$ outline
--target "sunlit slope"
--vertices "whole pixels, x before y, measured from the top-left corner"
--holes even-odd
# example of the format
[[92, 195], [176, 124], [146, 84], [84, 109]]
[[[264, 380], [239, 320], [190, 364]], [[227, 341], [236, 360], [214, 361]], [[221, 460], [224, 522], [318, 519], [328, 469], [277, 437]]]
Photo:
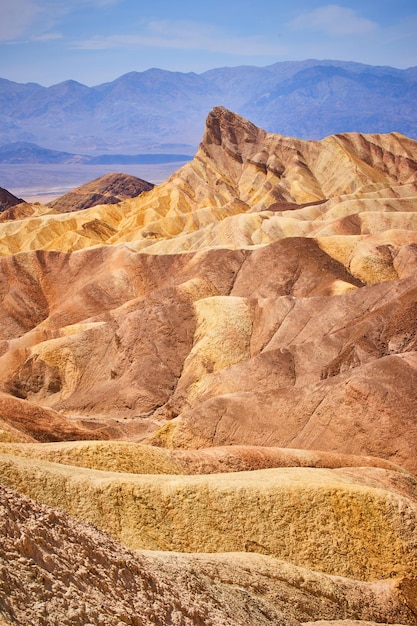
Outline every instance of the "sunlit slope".
[[[233, 113], [218, 106], [208, 116], [205, 134], [195, 158], [155, 189], [118, 205], [104, 205], [78, 212], [58, 215], [48, 214], [2, 224], [0, 253], [5, 255], [35, 249], [70, 251], [96, 246], [126, 243], [134, 250], [155, 254], [177, 253], [220, 246], [235, 249], [268, 244], [286, 237], [317, 237], [328, 253], [342, 261], [362, 280], [369, 282], [393, 278], [395, 271], [378, 248], [390, 244], [394, 249], [415, 242], [415, 206], [417, 171], [416, 142], [400, 134], [380, 135], [364, 135], [353, 133], [328, 137], [320, 142], [308, 141], [268, 134]], [[365, 267], [363, 256], [369, 253], [376, 258], [371, 267]]]
[[190, 448], [245, 444], [332, 450], [336, 452], [381, 456], [416, 471], [417, 412], [416, 301], [416, 142], [401, 135], [337, 135], [316, 143], [268, 134], [220, 106], [209, 114], [205, 134], [195, 158], [162, 185], [125, 202], [57, 215], [39, 206], [36, 216], [0, 223], [0, 338], [1, 440], [47, 440], [72, 438], [149, 440], [160, 446]]

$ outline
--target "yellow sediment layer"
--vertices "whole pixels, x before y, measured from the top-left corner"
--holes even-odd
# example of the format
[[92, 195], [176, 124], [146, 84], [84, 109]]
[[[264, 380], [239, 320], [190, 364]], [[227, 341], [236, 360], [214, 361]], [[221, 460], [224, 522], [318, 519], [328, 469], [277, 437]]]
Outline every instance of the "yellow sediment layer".
[[184, 371], [189, 372], [189, 385], [188, 396], [189, 400], [204, 388], [206, 375], [219, 370], [227, 368], [245, 359], [249, 358], [253, 319], [253, 312], [250, 302], [244, 298], [228, 296], [215, 296], [198, 300], [194, 305], [196, 316], [196, 327], [193, 346], [184, 363]]
[[0, 453], [92, 469], [140, 474], [203, 474], [260, 469], [275, 467], [297, 467], [324, 468], [369, 467], [391, 470], [399, 473], [403, 476], [409, 476], [401, 467], [381, 458], [338, 454], [298, 449], [258, 447], [254, 446], [225, 446], [193, 450], [160, 448], [146, 444], [127, 441], [72, 441], [45, 443], [15, 443], [6, 439], [0, 446]]
[[364, 486], [327, 469], [285, 468], [223, 474], [188, 476], [124, 474], [70, 467], [44, 461], [38, 461], [1, 454], [0, 459], [0, 474], [2, 483], [39, 501], [64, 510], [77, 517], [92, 522], [131, 548], [137, 548], [189, 552], [260, 552], [281, 558], [296, 564], [329, 573], [366, 580], [395, 577], [415, 572], [417, 567], [417, 543], [416, 539], [417, 507], [411, 500], [381, 488]]
[[0, 453], [4, 453], [62, 464], [109, 471], [143, 474], [182, 474], [186, 473], [182, 464], [175, 459], [167, 450], [131, 442], [115, 441], [90, 441], [60, 442], [25, 445], [20, 444], [8, 445], [6, 440], [2, 446], [0, 442]]

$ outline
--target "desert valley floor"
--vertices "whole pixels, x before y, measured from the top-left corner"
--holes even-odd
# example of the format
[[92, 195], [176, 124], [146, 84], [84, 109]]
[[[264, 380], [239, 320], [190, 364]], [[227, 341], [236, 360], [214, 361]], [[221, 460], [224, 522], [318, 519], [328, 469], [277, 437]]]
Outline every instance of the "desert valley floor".
[[[305, 141], [267, 133], [221, 106], [208, 115], [205, 133], [195, 157], [158, 186], [142, 186], [121, 199], [111, 178], [112, 191], [83, 187], [47, 205], [16, 202], [0, 214], [0, 625], [128, 625], [299, 626], [394, 624], [417, 624], [417, 142], [398, 133], [384, 135], [338, 134], [319, 141]], [[85, 194], [99, 194], [99, 204], [85, 208]]]

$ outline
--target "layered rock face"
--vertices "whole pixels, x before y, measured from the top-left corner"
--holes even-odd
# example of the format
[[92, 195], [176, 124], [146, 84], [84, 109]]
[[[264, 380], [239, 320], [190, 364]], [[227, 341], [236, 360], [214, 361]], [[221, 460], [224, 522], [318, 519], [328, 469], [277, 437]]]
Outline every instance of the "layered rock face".
[[[337, 135], [316, 143], [268, 134], [220, 106], [211, 112], [197, 156], [160, 186], [118, 204], [96, 206], [79, 211], [39, 206], [33, 215], [0, 223], [0, 482], [8, 488], [95, 525], [129, 548], [165, 552], [133, 556], [105, 539], [107, 556], [129, 570], [156, 608], [154, 615], [124, 610], [122, 623], [170, 623], [154, 596], [155, 572], [165, 581], [183, 567], [198, 602], [191, 616], [186, 593], [176, 602], [163, 587], [172, 624], [227, 624], [234, 613], [236, 624], [295, 623], [325, 620], [358, 620], [417, 624], [417, 512], [416, 453], [417, 143], [401, 135]], [[16, 579], [27, 577], [25, 558], [57, 577], [57, 588], [74, 565], [62, 564], [56, 545], [68, 541], [69, 518], [59, 517], [60, 538], [42, 535], [48, 559], [19, 543], [11, 558], [22, 565]], [[95, 590], [75, 584], [68, 598], [41, 610], [61, 612], [84, 593], [86, 611], [68, 624], [101, 623], [92, 608]], [[13, 596], [3, 614], [25, 624], [17, 608], [43, 594], [34, 586], [32, 596]], [[10, 524], [9, 532], [31, 536], [36, 503], [25, 504], [27, 525], [19, 530]], [[19, 495], [2, 492], [11, 517]], [[33, 608], [38, 623], [66, 623], [61, 616], [50, 622]], [[90, 531], [83, 524], [71, 531], [88, 538]], [[96, 554], [90, 545], [84, 567], [89, 568]], [[0, 593], [10, 593], [6, 567]], [[113, 576], [113, 597], [124, 593]], [[61, 564], [50, 571], [48, 558]], [[199, 552], [228, 556], [194, 556]]]
[[154, 190], [122, 203], [56, 215], [52, 212], [1, 224], [1, 334], [0, 378], [3, 392], [39, 406], [78, 416], [103, 418], [98, 427], [105, 430], [108, 418], [127, 418], [125, 425], [110, 425], [119, 432], [140, 426], [139, 434], [164, 426], [152, 439], [161, 445], [192, 447], [245, 443], [322, 449], [382, 456], [415, 470], [415, 348], [416, 254], [415, 205], [417, 172], [416, 143], [400, 135], [376, 136], [350, 135], [330, 137], [317, 143], [270, 135], [220, 107], [209, 114], [205, 136], [195, 159]]

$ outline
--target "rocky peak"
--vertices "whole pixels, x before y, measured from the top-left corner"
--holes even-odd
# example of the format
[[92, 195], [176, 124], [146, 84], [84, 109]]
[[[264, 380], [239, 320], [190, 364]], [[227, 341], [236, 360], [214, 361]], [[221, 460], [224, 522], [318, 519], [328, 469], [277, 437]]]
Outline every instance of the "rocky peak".
[[210, 146], [220, 146], [231, 156], [237, 158], [241, 163], [246, 151], [244, 147], [250, 145], [252, 150], [254, 144], [260, 143], [266, 137], [266, 132], [256, 126], [249, 121], [237, 114], [230, 111], [222, 106], [217, 106], [212, 109], [207, 118], [206, 123], [206, 127], [201, 146], [205, 150], [207, 154], [211, 154]]

